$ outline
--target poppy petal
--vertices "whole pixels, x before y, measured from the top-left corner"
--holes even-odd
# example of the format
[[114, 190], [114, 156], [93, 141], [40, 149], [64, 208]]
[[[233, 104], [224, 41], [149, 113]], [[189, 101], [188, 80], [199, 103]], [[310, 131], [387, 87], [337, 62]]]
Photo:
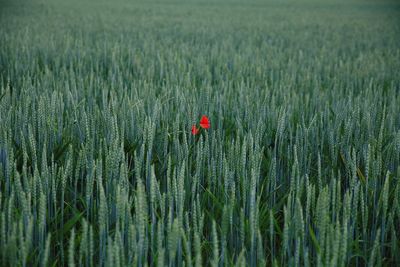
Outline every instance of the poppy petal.
[[191, 131], [192, 134], [194, 135], [198, 134], [199, 130], [196, 126], [197, 125], [193, 125]]
[[200, 121], [200, 126], [205, 129], [209, 129], [210, 127], [210, 122], [207, 116], [203, 115]]

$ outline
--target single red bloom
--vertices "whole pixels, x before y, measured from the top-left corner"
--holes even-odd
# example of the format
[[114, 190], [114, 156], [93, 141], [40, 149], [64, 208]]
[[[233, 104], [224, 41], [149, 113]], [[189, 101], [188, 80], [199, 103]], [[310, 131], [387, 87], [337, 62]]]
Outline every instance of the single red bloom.
[[193, 125], [191, 131], [192, 134], [195, 135], [199, 133], [199, 129], [195, 126], [197, 125]]
[[209, 129], [210, 127], [210, 122], [207, 116], [203, 115], [200, 121], [200, 126], [205, 129]]

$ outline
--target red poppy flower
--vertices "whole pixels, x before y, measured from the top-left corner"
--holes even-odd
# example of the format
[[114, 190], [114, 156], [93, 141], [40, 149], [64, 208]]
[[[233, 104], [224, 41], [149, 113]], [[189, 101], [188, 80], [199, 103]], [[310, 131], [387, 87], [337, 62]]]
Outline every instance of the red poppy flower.
[[199, 129], [195, 126], [197, 125], [193, 125], [191, 131], [192, 134], [195, 135], [199, 133]]
[[205, 129], [209, 129], [210, 127], [210, 122], [207, 116], [203, 115], [200, 121], [200, 126]]

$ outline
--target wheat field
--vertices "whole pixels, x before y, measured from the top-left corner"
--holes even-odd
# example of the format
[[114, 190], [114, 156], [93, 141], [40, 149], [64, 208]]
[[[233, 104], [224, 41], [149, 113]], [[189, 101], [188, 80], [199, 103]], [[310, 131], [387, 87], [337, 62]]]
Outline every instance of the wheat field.
[[396, 1], [348, 0], [265, 0], [113, 0], [69, 0], [0, 0], [0, 266], [214, 266], [400, 266], [400, 3]]

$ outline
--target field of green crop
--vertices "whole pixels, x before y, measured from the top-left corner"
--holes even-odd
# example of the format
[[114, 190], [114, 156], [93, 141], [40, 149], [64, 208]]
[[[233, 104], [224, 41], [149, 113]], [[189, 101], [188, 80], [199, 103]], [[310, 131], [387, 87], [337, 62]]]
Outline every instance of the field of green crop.
[[[400, 3], [395, 0], [300, 0], [265, 1], [257, 0], [112, 0], [0, 0], [0, 266], [178, 266], [400, 266]], [[198, 125], [203, 114], [209, 118], [211, 126], [195, 135], [191, 133], [192, 125]]]

